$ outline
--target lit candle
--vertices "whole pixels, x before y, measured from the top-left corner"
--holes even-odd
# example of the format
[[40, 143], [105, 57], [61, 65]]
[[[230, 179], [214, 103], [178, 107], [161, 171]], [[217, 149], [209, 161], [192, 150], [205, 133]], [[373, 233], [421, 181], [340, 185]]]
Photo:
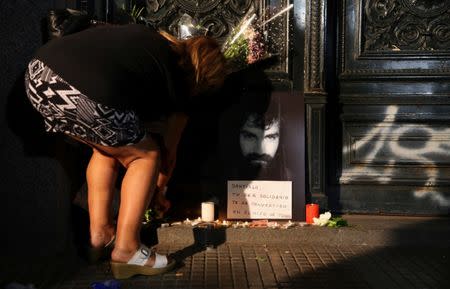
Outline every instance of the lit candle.
[[213, 222], [214, 220], [214, 203], [212, 202], [203, 202], [201, 205], [201, 215], [202, 213], [201, 219], [205, 222]]
[[317, 204], [307, 204], [306, 207], [306, 221], [308, 224], [312, 224], [313, 222], [313, 218], [318, 218], [319, 216], [319, 205]]

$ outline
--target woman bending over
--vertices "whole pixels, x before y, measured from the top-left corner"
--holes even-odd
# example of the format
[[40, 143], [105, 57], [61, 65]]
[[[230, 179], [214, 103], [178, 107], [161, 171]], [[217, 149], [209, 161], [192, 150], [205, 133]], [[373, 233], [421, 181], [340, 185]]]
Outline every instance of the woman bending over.
[[[159, 194], [156, 199], [163, 205], [168, 205], [161, 193], [169, 180], [175, 165], [177, 146], [190, 115], [196, 112], [195, 101], [198, 96], [220, 87], [223, 83], [225, 75], [225, 60], [216, 41], [205, 36], [195, 37], [180, 41], [165, 33], [161, 33], [143, 25], [132, 24], [120, 26], [101, 26], [52, 40], [38, 50], [28, 66], [25, 78], [27, 95], [32, 104], [43, 116], [46, 130], [50, 132], [61, 132], [91, 147], [93, 152], [86, 170], [90, 224], [90, 241], [94, 250], [101, 251], [115, 244], [111, 254], [111, 267], [115, 278], [127, 278], [137, 274], [152, 275], [166, 272], [174, 267], [175, 261], [148, 249], [140, 243], [139, 235], [143, 215], [154, 193]], [[121, 201], [116, 227], [113, 222], [112, 209], [113, 190], [120, 165], [127, 169], [121, 183]]]

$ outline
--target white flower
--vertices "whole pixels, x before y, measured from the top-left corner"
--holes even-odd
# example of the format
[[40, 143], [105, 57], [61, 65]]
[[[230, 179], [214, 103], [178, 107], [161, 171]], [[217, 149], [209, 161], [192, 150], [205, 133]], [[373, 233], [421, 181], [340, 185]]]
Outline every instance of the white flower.
[[329, 212], [327, 212], [323, 214], [320, 214], [319, 218], [313, 218], [314, 225], [325, 226], [329, 221], [331, 217], [331, 213]]
[[267, 226], [270, 228], [275, 229], [280, 227], [281, 226], [277, 223], [279, 222], [275, 222], [276, 221], [272, 222], [268, 222]]

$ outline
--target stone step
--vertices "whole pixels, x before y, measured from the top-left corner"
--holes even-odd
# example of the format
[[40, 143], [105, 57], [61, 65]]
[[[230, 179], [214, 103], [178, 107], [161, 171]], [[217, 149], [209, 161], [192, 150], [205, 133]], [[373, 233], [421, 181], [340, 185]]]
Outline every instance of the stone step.
[[180, 225], [157, 228], [158, 243], [163, 244], [197, 244], [218, 245], [224, 243], [274, 244], [279, 243], [340, 246], [357, 245], [384, 246], [394, 246], [415, 245], [447, 247], [450, 245], [450, 219], [446, 217], [417, 217], [350, 215], [341, 216], [349, 223], [347, 227], [336, 228], [312, 226], [297, 226], [286, 229], [254, 228], [242, 228], [222, 227], [213, 229], [200, 226]]

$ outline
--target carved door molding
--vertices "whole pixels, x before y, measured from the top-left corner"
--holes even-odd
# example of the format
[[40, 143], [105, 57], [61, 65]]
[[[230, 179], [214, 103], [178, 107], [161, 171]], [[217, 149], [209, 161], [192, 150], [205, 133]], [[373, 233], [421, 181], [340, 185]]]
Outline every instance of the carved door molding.
[[439, 57], [448, 57], [450, 53], [450, 1], [416, 0], [401, 0], [389, 1], [371, 0], [366, 2], [363, 10], [362, 51], [362, 55], [369, 54], [378, 54], [383, 55], [383, 52], [393, 52], [388, 54], [391, 57], [396, 57], [400, 54], [410, 55], [412, 57], [428, 56]]
[[450, 78], [450, 2], [442, 0], [388, 0], [366, 0], [352, 1], [344, 0], [341, 13], [343, 18], [348, 20], [342, 24], [340, 39], [341, 60], [340, 69], [340, 78], [350, 80], [374, 78], [389, 80], [394, 76], [407, 79], [414, 76], [423, 78], [432, 79]]
[[175, 35], [177, 34], [177, 23], [181, 16], [185, 13], [190, 15], [197, 20], [200, 25], [210, 28], [211, 35], [217, 39], [223, 39], [240, 20], [246, 13], [259, 10], [258, 4], [251, 0], [233, 1], [226, 1], [216, 0], [206, 1], [184, 0], [146, 0], [147, 6], [147, 18], [152, 24], [158, 27], [163, 27]]

